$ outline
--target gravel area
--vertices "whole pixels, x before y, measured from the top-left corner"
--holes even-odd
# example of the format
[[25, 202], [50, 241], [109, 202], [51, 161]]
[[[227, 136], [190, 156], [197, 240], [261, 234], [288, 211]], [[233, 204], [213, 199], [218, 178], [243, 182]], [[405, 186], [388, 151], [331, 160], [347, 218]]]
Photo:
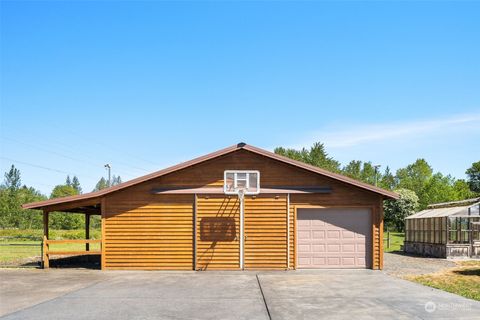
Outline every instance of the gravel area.
[[401, 253], [384, 253], [384, 271], [388, 274], [397, 276], [412, 275], [417, 275], [433, 273], [441, 270], [447, 268], [455, 267], [456, 265], [455, 261], [438, 258], [429, 258], [418, 256], [412, 256]]

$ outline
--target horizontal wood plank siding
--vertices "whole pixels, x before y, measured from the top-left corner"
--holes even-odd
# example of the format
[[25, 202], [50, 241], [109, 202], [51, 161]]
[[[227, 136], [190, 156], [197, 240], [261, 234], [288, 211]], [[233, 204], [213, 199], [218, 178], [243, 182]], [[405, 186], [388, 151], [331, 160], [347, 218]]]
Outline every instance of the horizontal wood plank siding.
[[107, 206], [105, 220], [105, 269], [143, 269], [176, 270], [193, 270], [193, 196], [163, 196], [157, 198], [157, 202], [133, 201], [107, 201]]
[[[375, 193], [317, 174], [244, 150], [240, 150], [233, 153], [112, 193], [105, 197], [106, 207], [104, 213], [105, 260], [104, 265], [107, 269], [193, 269], [193, 217], [194, 195], [164, 195], [152, 194], [152, 190], [161, 188], [190, 187], [198, 188], [223, 186], [223, 170], [260, 170], [260, 185], [265, 188], [272, 187], [298, 186], [327, 187], [331, 189], [331, 193], [319, 194], [291, 194], [289, 212], [289, 256], [290, 268], [295, 268], [296, 233], [295, 214], [295, 206], [352, 207], [374, 207], [372, 224], [373, 250], [373, 268], [382, 268], [381, 240], [382, 216], [380, 209], [382, 197]], [[198, 195], [197, 204], [196, 238], [197, 242], [197, 269], [239, 269], [239, 203], [235, 195], [229, 198], [222, 195]], [[285, 268], [286, 259], [282, 266], [279, 253], [287, 246], [286, 228], [286, 220], [280, 220], [280, 209], [275, 206], [271, 207], [269, 202], [275, 195], [260, 195], [253, 201], [250, 196], [246, 196], [245, 228], [247, 239], [245, 243], [245, 263], [247, 268]], [[200, 226], [202, 217], [229, 217], [234, 218], [237, 236], [235, 240], [223, 241], [209, 241], [201, 239]], [[259, 238], [272, 238], [275, 243], [261, 243]], [[260, 252], [272, 244], [271, 250], [262, 256]], [[275, 242], [282, 233], [284, 238], [282, 244]], [[287, 195], [282, 195], [277, 201], [284, 203]], [[179, 248], [180, 255], [174, 254], [172, 248]], [[252, 217], [249, 216], [248, 208], [253, 208]], [[265, 205], [251, 205], [265, 201]]]
[[245, 220], [245, 251], [244, 253], [246, 269], [287, 269], [287, 245], [286, 241], [287, 229], [287, 195], [281, 195], [277, 197], [271, 196], [245, 197], [245, 208], [244, 212]]
[[[197, 200], [197, 212], [196, 225], [197, 229], [196, 260], [196, 264], [197, 270], [238, 270], [240, 267], [240, 245], [239, 241], [240, 233], [239, 227], [240, 215], [240, 204], [237, 197], [213, 196], [198, 195]], [[215, 219], [220, 223], [233, 221], [235, 230], [234, 239], [224, 239], [220, 238], [217, 240], [208, 239], [208, 236], [202, 228], [202, 223], [205, 223], [209, 219]]]

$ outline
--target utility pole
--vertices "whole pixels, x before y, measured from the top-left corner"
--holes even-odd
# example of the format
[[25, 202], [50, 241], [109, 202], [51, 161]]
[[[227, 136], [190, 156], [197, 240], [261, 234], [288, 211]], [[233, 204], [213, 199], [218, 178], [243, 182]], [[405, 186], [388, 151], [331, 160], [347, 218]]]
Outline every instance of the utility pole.
[[375, 173], [375, 186], [377, 186], [378, 182], [378, 169], [382, 166], [378, 164], [376, 165], [374, 165]]
[[108, 164], [105, 164], [104, 166], [108, 171], [108, 187], [112, 186], [111, 185], [111, 168], [110, 164], [106, 163]]

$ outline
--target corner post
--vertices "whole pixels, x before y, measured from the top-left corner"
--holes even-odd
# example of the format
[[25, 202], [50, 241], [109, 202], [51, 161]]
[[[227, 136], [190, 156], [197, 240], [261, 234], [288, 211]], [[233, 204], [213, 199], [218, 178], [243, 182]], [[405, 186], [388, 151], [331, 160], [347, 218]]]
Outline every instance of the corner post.
[[102, 198], [101, 201], [101, 270], [105, 270], [106, 268], [105, 242], [106, 236], [105, 231], [106, 233], [106, 202], [105, 198]]
[[[85, 214], [85, 239], [88, 240], [90, 239], [90, 214], [86, 213], [88, 214]], [[90, 251], [90, 247], [88, 242], [86, 242], [86, 251]]]
[[[379, 269], [381, 270], [383, 269], [384, 251], [384, 216], [383, 199], [381, 199], [380, 202], [378, 210], [378, 214], [379, 236], [379, 242], [380, 240], [379, 247]], [[388, 248], [390, 245], [390, 234], [388, 231]]]
[[43, 212], [43, 222], [44, 232], [42, 244], [42, 265], [44, 269], [48, 269], [49, 267], [49, 257], [48, 252], [49, 248], [48, 244], [49, 232], [49, 212], [45, 210]]

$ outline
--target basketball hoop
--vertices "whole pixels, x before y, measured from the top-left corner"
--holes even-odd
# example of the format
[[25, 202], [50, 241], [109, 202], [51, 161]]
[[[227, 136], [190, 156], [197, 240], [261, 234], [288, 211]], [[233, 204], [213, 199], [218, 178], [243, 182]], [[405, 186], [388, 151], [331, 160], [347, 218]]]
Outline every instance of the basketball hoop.
[[236, 193], [237, 193], [239, 200], [242, 201], [244, 200], [245, 193], [245, 189], [241, 188], [243, 189], [237, 189]]

